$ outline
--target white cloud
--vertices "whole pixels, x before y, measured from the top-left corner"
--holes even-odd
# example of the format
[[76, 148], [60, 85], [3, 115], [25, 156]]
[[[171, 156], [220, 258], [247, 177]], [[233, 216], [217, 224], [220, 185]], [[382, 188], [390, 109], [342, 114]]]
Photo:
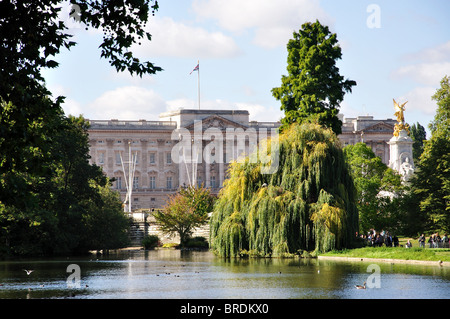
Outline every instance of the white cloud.
[[69, 115], [78, 116], [82, 114], [84, 115], [83, 109], [81, 105], [81, 104], [76, 101], [75, 100], [66, 98], [62, 107], [67, 117]]
[[280, 0], [276, 1], [270, 0], [230, 0], [226, 1], [218, 0], [195, 0], [193, 3], [194, 10], [200, 18], [204, 18], [217, 20], [220, 27], [233, 32], [242, 32], [248, 29], [255, 29], [254, 43], [262, 47], [269, 48], [285, 45], [292, 36], [292, 31], [299, 30], [303, 22], [319, 20], [323, 23], [328, 24], [332, 23], [331, 19], [320, 6], [319, 0]]
[[450, 56], [450, 41], [447, 42], [442, 44], [434, 47], [425, 49], [416, 53], [408, 55], [405, 57], [409, 60], [423, 60], [431, 62], [441, 62], [448, 61]]
[[[193, 99], [181, 98], [166, 101], [160, 96], [152, 90], [136, 86], [121, 87], [105, 92], [93, 101], [83, 105], [72, 99], [67, 99], [63, 106], [66, 115], [70, 114], [75, 115], [83, 114], [85, 118], [94, 120], [109, 119], [132, 120], [144, 119], [149, 120], [158, 120], [161, 113], [182, 108], [187, 109], [198, 109], [198, 101]], [[201, 100], [201, 109], [216, 110], [248, 110], [250, 115], [250, 120], [267, 122], [278, 121], [282, 116], [282, 112], [277, 108], [264, 106], [256, 103], [242, 102], [233, 102], [226, 100], [217, 99], [213, 100]]]
[[85, 117], [91, 119], [114, 119], [133, 120], [142, 119], [155, 120], [158, 118], [159, 114], [166, 111], [166, 103], [158, 94], [151, 90], [135, 86], [126, 86], [105, 92], [99, 97], [92, 102], [88, 104], [84, 110]]
[[221, 58], [238, 56], [241, 52], [239, 48], [232, 38], [220, 32], [210, 32], [202, 28], [190, 26], [182, 23], [176, 22], [171, 18], [167, 17], [159, 18], [154, 16], [148, 23], [146, 29], [151, 33], [152, 37], [151, 41], [146, 41], [141, 46], [135, 45], [132, 50], [140, 55], [153, 57], [157, 56], [168, 57], [166, 56], [177, 57], [200, 58]]
[[357, 109], [351, 106], [345, 100], [340, 104], [340, 108], [339, 113], [343, 115], [345, 119], [346, 118], [353, 118], [362, 115], [366, 115], [364, 111], [365, 110]]
[[[249, 111], [250, 121], [254, 121], [269, 122], [278, 121], [283, 115], [279, 108], [267, 107], [260, 104], [255, 103], [243, 102], [233, 102], [226, 100], [218, 99], [213, 100], [207, 100], [201, 101], [201, 109], [216, 110], [245, 110]], [[175, 99], [167, 102], [167, 110], [176, 110], [180, 108], [191, 109], [198, 109], [198, 102], [190, 99]]]
[[181, 108], [187, 109], [191, 109], [198, 108], [198, 102], [191, 99], [185, 98], [180, 98], [178, 99], [167, 101], [167, 110], [170, 111], [177, 110]]
[[394, 77], [401, 78], [410, 78], [414, 80], [419, 83], [426, 85], [435, 85], [439, 84], [441, 79], [446, 75], [450, 75], [450, 62], [435, 62], [433, 63], [422, 63], [404, 66], [399, 68], [393, 72]]
[[435, 113], [437, 107], [435, 102], [431, 98], [435, 93], [442, 78], [446, 75], [450, 75], [450, 40], [448, 42], [404, 56], [405, 61], [409, 61], [411, 64], [400, 67], [392, 72], [393, 78], [402, 80], [406, 79], [410, 79], [419, 84], [398, 98], [399, 100], [408, 101], [406, 106], [409, 116], [422, 122], [431, 120]]
[[434, 115], [437, 107], [435, 102], [430, 98], [434, 95], [436, 91], [436, 87], [417, 87], [397, 99], [403, 101], [409, 101], [406, 105], [406, 110], [413, 111], [417, 111], [423, 113], [427, 115]]
[[429, 48], [421, 50], [421, 51], [403, 56], [404, 60], [410, 62], [410, 64], [400, 67], [393, 71], [391, 75], [395, 78], [402, 79], [407, 78], [412, 79], [418, 83], [428, 86], [438, 86], [442, 78], [446, 75], [450, 75], [450, 41], [449, 41], [442, 44]]

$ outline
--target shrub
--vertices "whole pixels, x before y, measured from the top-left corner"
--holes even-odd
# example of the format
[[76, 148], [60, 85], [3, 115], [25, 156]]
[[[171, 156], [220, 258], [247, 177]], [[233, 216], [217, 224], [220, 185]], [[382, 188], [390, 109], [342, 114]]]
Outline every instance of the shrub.
[[206, 239], [205, 237], [197, 236], [199, 237], [189, 238], [185, 246], [185, 247], [190, 248], [209, 248], [209, 244]]
[[142, 245], [144, 246], [144, 249], [152, 249], [158, 246], [159, 242], [159, 237], [156, 235], [148, 235], [144, 237], [142, 241]]

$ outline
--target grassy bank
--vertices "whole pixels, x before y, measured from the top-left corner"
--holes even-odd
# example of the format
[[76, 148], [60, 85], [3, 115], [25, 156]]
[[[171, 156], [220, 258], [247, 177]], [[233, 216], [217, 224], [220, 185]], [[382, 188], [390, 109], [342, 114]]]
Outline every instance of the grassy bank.
[[337, 251], [333, 251], [323, 254], [323, 256], [346, 257], [367, 258], [390, 259], [417, 260], [428, 261], [439, 261], [450, 262], [450, 249], [411, 248], [407, 249], [403, 247], [363, 247], [365, 248], [349, 249]]

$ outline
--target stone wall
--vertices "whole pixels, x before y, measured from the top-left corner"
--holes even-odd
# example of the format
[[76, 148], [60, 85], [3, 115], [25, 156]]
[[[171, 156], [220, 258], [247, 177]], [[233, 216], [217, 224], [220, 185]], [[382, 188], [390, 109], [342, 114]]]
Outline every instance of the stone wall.
[[[161, 231], [159, 227], [151, 216], [146, 216], [145, 213], [135, 213], [131, 214], [133, 221], [130, 227], [129, 235], [130, 233], [131, 246], [141, 246], [142, 240], [145, 235], [155, 235], [159, 237], [161, 244], [174, 243], [180, 244], [180, 239], [178, 235], [169, 236]], [[209, 222], [207, 224], [201, 227], [194, 229], [192, 237], [203, 237], [209, 242]]]

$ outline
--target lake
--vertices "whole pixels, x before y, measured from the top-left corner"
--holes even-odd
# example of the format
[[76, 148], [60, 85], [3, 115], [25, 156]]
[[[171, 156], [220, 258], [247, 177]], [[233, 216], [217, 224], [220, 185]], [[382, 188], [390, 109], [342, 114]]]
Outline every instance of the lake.
[[[43, 259], [24, 259], [12, 261], [0, 261], [0, 298], [29, 299], [42, 298], [122, 299], [218, 299], [257, 299], [261, 298], [292, 299], [300, 298], [305, 299], [430, 299], [428, 298], [450, 299], [450, 268], [431, 265], [423, 265], [358, 262], [347, 262], [312, 259], [226, 259], [220, 258], [207, 251], [151, 250], [124, 250], [104, 256], [96, 256]], [[368, 282], [366, 289], [357, 290], [354, 285], [362, 285], [364, 281]], [[33, 270], [28, 276], [24, 269]]]

